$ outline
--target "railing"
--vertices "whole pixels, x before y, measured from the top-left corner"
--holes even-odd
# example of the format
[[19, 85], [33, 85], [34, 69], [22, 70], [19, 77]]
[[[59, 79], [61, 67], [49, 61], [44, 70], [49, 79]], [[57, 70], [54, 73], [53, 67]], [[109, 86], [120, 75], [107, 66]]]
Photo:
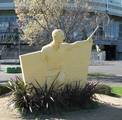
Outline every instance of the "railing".
[[9, 2], [7, 3], [0, 3], [0, 10], [13, 10], [15, 8], [15, 4], [13, 2]]
[[7, 42], [5, 43], [9, 42], [7, 43], [12, 42], [16, 42], [17, 40], [18, 35], [19, 37], [18, 33], [12, 32], [0, 32], [0, 43], [4, 43]]
[[[122, 16], [122, 3], [116, 2], [112, 2], [109, 0], [86, 0], [86, 2], [88, 6], [87, 6], [89, 10], [95, 12], [93, 11], [107, 12], [109, 14], [118, 16]], [[69, 2], [66, 6], [71, 9], [75, 9], [77, 6], [75, 3], [71, 2]], [[82, 5], [80, 6], [85, 6], [82, 4], [86, 4], [82, 2], [80, 4]]]
[[111, 2], [107, 0], [91, 0], [93, 1], [89, 2], [89, 6], [91, 6], [92, 10], [104, 12], [107, 12], [108, 14], [122, 16], [122, 4], [121, 3], [119, 4], [118, 2], [118, 4], [114, 2]]
[[0, 22], [16, 22], [17, 20], [17, 16], [13, 15], [13, 16], [6, 15], [8, 16], [0, 16]]
[[4, 3], [13, 2], [13, 0], [0, 0], [0, 3]]
[[110, 2], [106, 2], [106, 0], [98, 0], [100, 1], [97, 0], [93, 1], [89, 4], [93, 6], [91, 8], [94, 10], [105, 12], [109, 13], [108, 14], [122, 16], [122, 5], [120, 4]]
[[109, 39], [104, 40], [106, 39], [102, 40], [103, 39], [94, 39], [95, 43], [95, 44], [102, 45], [118, 45], [118, 41], [114, 40], [113, 41]]

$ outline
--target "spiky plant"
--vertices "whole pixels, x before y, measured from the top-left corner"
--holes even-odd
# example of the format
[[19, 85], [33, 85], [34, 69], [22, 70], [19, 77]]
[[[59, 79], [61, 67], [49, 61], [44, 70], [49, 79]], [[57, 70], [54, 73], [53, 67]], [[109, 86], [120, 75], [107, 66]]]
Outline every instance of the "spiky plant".
[[24, 111], [29, 109], [31, 112], [31, 106], [30, 102], [33, 95], [31, 94], [32, 92], [32, 86], [28, 85], [25, 84], [23, 80], [19, 77], [15, 77], [17, 78], [14, 80], [10, 79], [12, 80], [9, 81], [8, 88], [11, 89], [12, 93], [12, 102], [15, 103], [15, 107], [16, 107], [23, 112]]
[[8, 87], [12, 90], [12, 100], [15, 105], [16, 108], [19, 108], [20, 111], [24, 113], [30, 112], [31, 113], [36, 113], [38, 112], [43, 114], [47, 114], [59, 112], [69, 110], [71, 110], [75, 108], [82, 108], [86, 106], [92, 102], [93, 101], [93, 97], [97, 83], [87, 83], [85, 87], [83, 89], [80, 85], [80, 81], [78, 81], [74, 84], [70, 83], [71, 84], [59, 84], [57, 81], [57, 79], [58, 75], [54, 80], [49, 86], [47, 82], [46, 81], [44, 85], [40, 85], [36, 80], [37, 85], [36, 86], [33, 84], [25, 84], [21, 78], [17, 77], [16, 80], [11, 80]]
[[83, 89], [82, 86], [81, 88], [80, 81], [76, 81], [75, 83], [71, 84], [71, 83], [64, 86], [64, 87], [61, 91], [61, 95], [65, 102], [68, 108], [70, 108], [70, 109], [75, 107], [78, 108], [82, 108], [86, 106], [86, 105], [91, 103], [95, 97], [93, 96], [95, 93], [95, 89], [97, 85], [97, 83], [92, 83], [88, 82]]

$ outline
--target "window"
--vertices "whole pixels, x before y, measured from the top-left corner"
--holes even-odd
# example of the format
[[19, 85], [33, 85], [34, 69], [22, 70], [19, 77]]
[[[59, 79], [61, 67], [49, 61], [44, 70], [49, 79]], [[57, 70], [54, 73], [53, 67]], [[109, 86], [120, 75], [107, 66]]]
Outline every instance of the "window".
[[107, 26], [104, 28], [105, 33], [105, 37], [110, 38], [112, 41], [112, 39], [116, 40], [119, 36], [119, 23], [115, 21], [112, 22]]
[[68, 0], [69, 3], [74, 3], [74, 0]]
[[119, 38], [121, 38], [122, 40], [122, 23], [120, 23], [119, 26]]
[[6, 31], [9, 26], [9, 23], [7, 22], [0, 22], [0, 31]]

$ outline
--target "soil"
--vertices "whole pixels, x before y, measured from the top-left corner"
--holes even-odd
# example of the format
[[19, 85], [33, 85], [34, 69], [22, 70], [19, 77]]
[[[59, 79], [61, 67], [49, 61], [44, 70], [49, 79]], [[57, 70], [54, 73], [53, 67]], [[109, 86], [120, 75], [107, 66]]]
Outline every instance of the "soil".
[[[101, 103], [99, 107], [95, 109], [83, 110], [72, 112], [67, 113], [63, 113], [62, 115], [43, 117], [42, 116], [41, 120], [47, 119], [46, 120], [50, 119], [48, 120], [122, 120], [122, 98], [117, 98], [111, 97], [104, 95], [98, 95], [97, 93], [96, 97], [97, 96], [99, 102]], [[10, 96], [2, 96], [4, 97], [0, 97], [0, 120], [22, 120], [22, 119], [19, 114], [12, 106], [8, 106], [8, 105], [10, 101]], [[32, 118], [31, 120], [33, 120]]]

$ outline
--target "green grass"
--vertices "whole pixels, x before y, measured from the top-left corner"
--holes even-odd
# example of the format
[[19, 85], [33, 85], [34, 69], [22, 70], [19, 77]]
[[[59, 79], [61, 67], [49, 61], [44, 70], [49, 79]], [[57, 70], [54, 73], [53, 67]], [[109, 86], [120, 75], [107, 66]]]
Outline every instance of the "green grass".
[[122, 96], [122, 87], [111, 87], [112, 89], [112, 93], [116, 94], [120, 96]]

